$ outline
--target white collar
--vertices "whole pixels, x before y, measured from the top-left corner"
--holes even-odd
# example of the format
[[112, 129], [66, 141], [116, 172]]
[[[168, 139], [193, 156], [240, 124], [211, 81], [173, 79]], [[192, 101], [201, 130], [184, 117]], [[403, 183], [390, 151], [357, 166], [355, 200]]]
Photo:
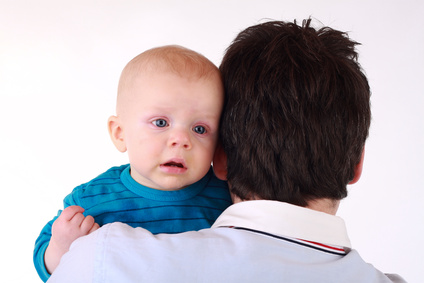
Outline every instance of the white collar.
[[227, 208], [215, 222], [212, 227], [233, 226], [247, 228], [265, 232], [272, 234], [300, 239], [319, 243], [347, 248], [351, 249], [351, 244], [346, 231], [344, 220], [340, 217], [283, 202], [266, 200], [255, 200], [251, 201], [244, 201], [234, 204]]

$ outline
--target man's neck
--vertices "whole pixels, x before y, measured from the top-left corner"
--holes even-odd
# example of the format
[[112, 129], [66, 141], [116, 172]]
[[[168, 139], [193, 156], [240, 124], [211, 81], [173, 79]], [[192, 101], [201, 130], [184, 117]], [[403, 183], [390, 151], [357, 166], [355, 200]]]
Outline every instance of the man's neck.
[[336, 215], [337, 212], [339, 207], [340, 201], [331, 199], [324, 198], [322, 199], [318, 199], [311, 201], [309, 201], [308, 205], [305, 207], [307, 208], [318, 211], [333, 215]]
[[[322, 199], [317, 199], [309, 202], [306, 208], [322, 212], [333, 215], [336, 215], [340, 202], [341, 201], [324, 198]], [[233, 204], [244, 201], [234, 195], [232, 195]], [[258, 200], [260, 199], [256, 199], [254, 200]]]

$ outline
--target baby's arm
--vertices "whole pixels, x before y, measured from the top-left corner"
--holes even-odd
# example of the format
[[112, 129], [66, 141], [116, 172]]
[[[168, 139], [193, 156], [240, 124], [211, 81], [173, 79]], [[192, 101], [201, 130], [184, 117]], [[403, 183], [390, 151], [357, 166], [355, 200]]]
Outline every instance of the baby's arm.
[[73, 241], [82, 236], [87, 235], [99, 228], [99, 225], [94, 220], [92, 216], [83, 216], [84, 209], [79, 206], [70, 206], [65, 208], [60, 215], [52, 225], [52, 235], [44, 256], [45, 265], [50, 275], [55, 270], [63, 254], [64, 254], [68, 251], [70, 246]]

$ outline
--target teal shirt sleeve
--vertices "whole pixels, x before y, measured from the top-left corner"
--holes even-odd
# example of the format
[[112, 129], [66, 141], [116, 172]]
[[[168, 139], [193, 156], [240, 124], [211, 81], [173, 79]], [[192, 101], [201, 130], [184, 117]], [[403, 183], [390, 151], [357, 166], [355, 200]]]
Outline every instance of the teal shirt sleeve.
[[58, 217], [55, 217], [45, 225], [35, 243], [35, 246], [33, 255], [33, 259], [36, 270], [39, 276], [43, 282], [46, 282], [50, 276], [50, 275], [47, 270], [44, 263], [44, 255], [50, 240], [51, 236], [51, 228], [52, 224], [56, 219]]
[[[79, 205], [85, 209], [84, 215], [90, 214], [100, 226], [118, 221], [125, 223], [133, 227], [143, 227], [154, 234], [163, 233], [178, 233], [209, 228], [220, 214], [231, 204], [231, 198], [226, 183], [216, 178], [212, 169], [199, 181], [183, 189], [175, 191], [162, 191], [149, 188], [138, 183], [131, 177], [129, 164], [111, 168], [90, 181], [75, 188], [72, 193], [64, 199], [64, 207]], [[41, 279], [45, 281], [50, 277], [44, 265], [44, 254], [51, 238], [51, 230], [54, 219], [45, 226], [36, 242], [34, 253], [34, 264]]]
[[[50, 275], [47, 270], [45, 266], [44, 259], [44, 255], [47, 248], [49, 244], [51, 237], [51, 229], [54, 221], [58, 218], [62, 211], [63, 210], [59, 210], [57, 216], [56, 216], [44, 226], [42, 230], [35, 243], [35, 246], [33, 254], [33, 261], [37, 272], [42, 281], [45, 282], [49, 279]], [[70, 194], [64, 199], [63, 203], [65, 208], [72, 205], [78, 205], [76, 199], [78, 199], [77, 192], [75, 189], [74, 192]]]

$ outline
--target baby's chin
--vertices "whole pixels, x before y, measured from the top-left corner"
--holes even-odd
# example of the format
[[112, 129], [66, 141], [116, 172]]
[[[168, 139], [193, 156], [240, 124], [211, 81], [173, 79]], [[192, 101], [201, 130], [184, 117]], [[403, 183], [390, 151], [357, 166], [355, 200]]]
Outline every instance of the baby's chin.
[[178, 176], [168, 176], [161, 180], [161, 181], [155, 189], [165, 191], [174, 191], [181, 190], [186, 188], [192, 184], [196, 182], [195, 181], [187, 180], [179, 180]]

